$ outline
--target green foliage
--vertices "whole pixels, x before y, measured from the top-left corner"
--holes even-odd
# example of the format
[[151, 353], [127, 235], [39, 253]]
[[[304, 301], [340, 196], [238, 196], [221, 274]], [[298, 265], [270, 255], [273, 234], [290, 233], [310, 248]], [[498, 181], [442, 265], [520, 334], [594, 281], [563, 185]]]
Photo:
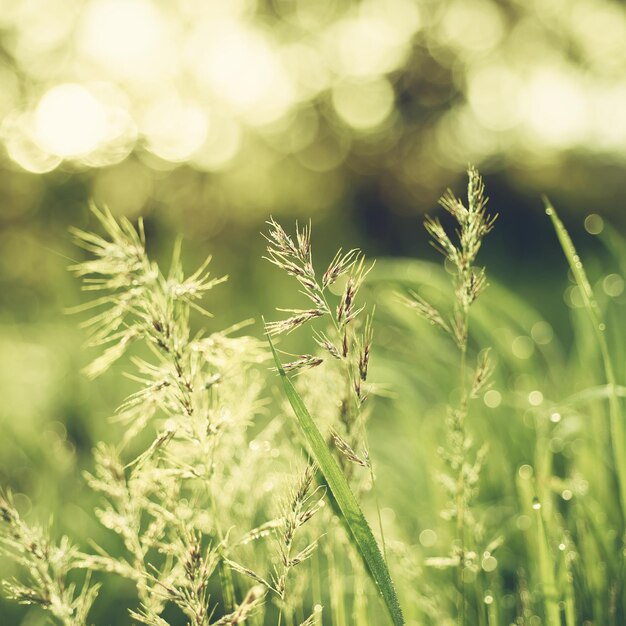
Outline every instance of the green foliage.
[[[589, 260], [584, 268], [569, 234], [549, 203], [547, 209], [571, 272], [566, 298], [572, 313], [572, 329], [554, 328], [518, 294], [494, 281], [477, 262], [484, 238], [494, 227], [479, 173], [470, 168], [467, 202], [448, 192], [442, 197], [443, 218], [428, 218], [426, 226], [446, 265], [403, 259], [367, 264], [360, 250], [337, 251], [322, 273], [316, 271], [309, 225], [290, 236], [274, 219], [269, 222], [267, 259], [294, 280], [307, 306], [287, 309], [286, 318], [266, 324], [270, 354], [262, 338], [242, 334], [247, 323], [209, 331], [206, 301], [223, 279], [208, 274], [209, 259], [188, 277], [184, 275], [179, 242], [167, 273], [148, 255], [143, 227], [94, 208], [104, 234], [73, 232], [89, 257], [71, 267], [93, 299], [77, 309], [91, 312], [84, 324], [90, 345], [100, 353], [85, 371], [91, 379], [126, 367], [130, 390], [113, 417], [113, 426], [93, 451], [85, 477], [93, 496], [82, 504], [103, 528], [90, 545], [79, 532], [57, 539], [57, 524], [41, 525], [14, 484], [0, 495], [0, 547], [7, 597], [29, 606], [28, 624], [43, 624], [46, 617], [63, 626], [111, 623], [112, 611], [121, 604], [127, 617], [115, 624], [222, 626], [248, 623], [254, 626], [371, 626], [391, 617], [392, 623], [478, 626], [593, 623], [617, 626], [626, 620], [624, 549], [624, 380], [624, 277]], [[619, 234], [607, 227], [599, 238], [624, 272], [625, 246]], [[278, 353], [296, 352], [284, 366]], [[272, 355], [280, 381], [269, 372]], [[446, 220], [455, 221], [455, 238]]]

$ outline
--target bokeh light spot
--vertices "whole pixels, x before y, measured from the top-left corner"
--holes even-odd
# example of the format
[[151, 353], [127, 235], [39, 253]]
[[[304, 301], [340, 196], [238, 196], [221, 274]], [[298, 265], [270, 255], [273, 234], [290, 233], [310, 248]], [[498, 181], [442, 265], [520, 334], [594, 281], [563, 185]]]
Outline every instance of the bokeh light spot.
[[524, 336], [518, 336], [512, 341], [511, 347], [513, 354], [519, 359], [525, 360], [529, 358], [533, 355], [534, 351], [534, 343], [530, 337]]
[[346, 20], [337, 26], [336, 40], [340, 72], [346, 76], [360, 77], [377, 76], [393, 70], [402, 62], [408, 50], [407, 41], [402, 39], [384, 20], [365, 16]]
[[488, 390], [484, 395], [483, 400], [486, 406], [490, 408], [496, 408], [501, 405], [502, 400], [502, 396], [500, 392], [496, 390]]
[[496, 558], [491, 555], [486, 555], [483, 559], [481, 564], [482, 570], [488, 573], [495, 571], [497, 568], [498, 563]]
[[61, 163], [62, 159], [43, 150], [32, 133], [32, 123], [28, 114], [7, 116], [2, 125], [2, 134], [4, 138], [6, 150], [11, 159], [26, 171], [39, 174], [45, 173], [53, 170]]
[[185, 102], [174, 95], [155, 102], [148, 110], [146, 114], [143, 128], [148, 142], [148, 149], [163, 159], [171, 161], [183, 161], [189, 158], [203, 143], [206, 137], [208, 129], [208, 119], [206, 113], [193, 103]]
[[174, 69], [177, 56], [173, 40], [164, 17], [154, 4], [148, 0], [93, 0], [87, 6], [77, 33], [77, 46], [86, 58], [90, 59], [114, 76], [124, 80], [144, 82], [157, 77], [162, 78]]
[[242, 141], [242, 131], [240, 125], [235, 121], [223, 115], [214, 113], [212, 117], [212, 122], [203, 143], [195, 152], [191, 160], [194, 165], [200, 169], [210, 171], [217, 171], [226, 168], [238, 154]]
[[547, 345], [552, 341], [554, 336], [554, 332], [551, 325], [547, 322], [543, 321], [537, 321], [531, 328], [531, 334], [532, 338], [537, 344], [542, 345]]
[[596, 214], [590, 214], [585, 218], [584, 225], [587, 232], [591, 234], [596, 235], [600, 234], [604, 228], [604, 220], [600, 215]]
[[39, 144], [44, 151], [63, 158], [69, 158], [81, 156], [95, 149], [106, 137], [106, 114], [103, 106], [91, 92], [79, 84], [67, 83], [51, 88], [41, 99], [35, 112], [35, 133]]
[[469, 52], [489, 50], [499, 42], [504, 33], [504, 25], [500, 10], [496, 4], [487, 0], [456, 0], [449, 4], [441, 24], [442, 37], [449, 45], [463, 49]]
[[368, 130], [378, 127], [388, 118], [392, 111], [394, 102], [394, 91], [388, 80], [381, 78], [376, 80], [366, 81], [348, 81], [340, 83], [333, 89], [332, 98], [334, 107], [339, 117], [347, 124], [356, 130]]
[[425, 529], [420, 533], [419, 537], [419, 541], [422, 546], [426, 547], [430, 547], [434, 546], [437, 540], [437, 535], [435, 531], [431, 529]]
[[269, 124], [283, 116], [294, 101], [294, 89], [288, 74], [279, 57], [278, 51], [264, 31], [251, 25], [229, 20], [221, 20], [205, 25], [204, 29], [198, 32], [195, 40], [191, 42], [188, 52], [188, 61], [197, 74], [200, 81], [209, 92], [236, 110], [251, 125]]
[[527, 122], [530, 128], [540, 140], [549, 146], [560, 147], [567, 147], [575, 144], [584, 138], [587, 130], [587, 104], [583, 85], [577, 77], [569, 74], [566, 68], [560, 67], [540, 69], [533, 75], [527, 87], [528, 95]]
[[505, 66], [500, 64], [492, 64], [480, 67], [470, 73], [468, 77], [469, 88], [468, 97], [473, 112], [482, 125], [493, 130], [506, 130], [514, 127], [521, 122], [523, 115], [523, 85], [521, 80], [515, 73]]
[[608, 275], [603, 279], [602, 284], [603, 291], [609, 296], [615, 298], [621, 295], [624, 291], [624, 279], [618, 274], [613, 273]]

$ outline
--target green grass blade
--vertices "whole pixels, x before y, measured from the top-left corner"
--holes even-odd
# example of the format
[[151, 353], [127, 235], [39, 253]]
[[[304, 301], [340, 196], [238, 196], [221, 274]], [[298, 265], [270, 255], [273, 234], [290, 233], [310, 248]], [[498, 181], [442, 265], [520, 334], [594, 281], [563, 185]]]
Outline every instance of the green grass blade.
[[558, 238], [576, 282], [581, 292], [585, 308], [591, 318], [594, 325], [594, 332], [599, 333], [604, 331], [601, 313], [594, 296], [583, 265], [568, 232], [548, 199], [544, 196], [544, 202], [546, 209], [546, 214], [550, 217], [556, 232]]
[[569, 407], [578, 405], [583, 403], [601, 399], [609, 399], [613, 394], [626, 399], [626, 387], [618, 385], [614, 387], [607, 385], [601, 385], [581, 390], [571, 395], [559, 402], [559, 405]]
[[356, 549], [361, 556], [371, 577], [383, 599], [394, 626], [404, 626], [404, 620], [395, 588], [387, 567], [375, 538], [348, 483], [301, 398], [283, 368], [272, 341], [268, 333], [267, 337], [285, 393], [291, 405], [310, 452], [317, 463], [335, 501]]
[[542, 592], [545, 611], [545, 618], [547, 626], [561, 626], [561, 622], [558, 591], [554, 569], [552, 556], [550, 552], [549, 543], [543, 519], [540, 502], [536, 499], [533, 503], [533, 510], [535, 519], [538, 551], [538, 569]]
[[581, 260], [578, 255], [568, 232], [548, 199], [544, 197], [546, 212], [552, 222], [559, 240], [583, 298], [584, 307], [590, 318], [602, 358], [607, 383], [609, 388], [613, 390], [609, 395], [609, 415], [614, 462], [618, 481], [623, 522], [626, 523], [626, 427], [617, 391], [616, 378], [606, 336], [606, 326], [596, 301]]

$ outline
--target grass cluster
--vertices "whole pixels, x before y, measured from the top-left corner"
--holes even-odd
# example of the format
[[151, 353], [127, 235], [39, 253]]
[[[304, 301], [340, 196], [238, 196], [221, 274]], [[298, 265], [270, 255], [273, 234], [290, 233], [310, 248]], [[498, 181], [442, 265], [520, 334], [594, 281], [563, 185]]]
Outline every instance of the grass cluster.
[[[77, 536], [74, 541], [22, 515], [9, 489], [0, 490], [0, 548], [11, 576], [2, 576], [7, 597], [34, 608], [27, 618], [32, 625], [48, 618], [63, 626], [89, 626], [101, 603], [126, 602], [126, 623], [159, 626], [275, 625], [279, 626], [411, 624], [569, 626], [626, 622], [625, 576], [626, 456], [623, 314], [623, 278], [613, 270], [594, 281], [589, 278], [565, 228], [547, 199], [546, 212], [568, 264], [574, 328], [573, 348], [564, 350], [550, 325], [515, 294], [489, 281], [477, 258], [485, 237], [496, 227], [479, 173], [471, 167], [466, 200], [449, 191], [441, 198], [442, 219], [428, 218], [425, 227], [443, 258], [441, 266], [409, 260], [368, 263], [359, 250], [339, 251], [320, 271], [314, 261], [310, 226], [297, 227], [293, 237], [273, 219], [268, 222], [266, 259], [294, 280], [306, 308], [283, 309], [283, 319], [265, 324], [264, 334], [246, 335], [249, 321], [213, 333], [203, 330], [208, 304], [225, 278], [211, 275], [210, 260], [186, 277], [178, 241], [166, 273], [148, 256], [143, 223], [134, 224], [93, 207], [104, 235], [76, 230], [74, 235], [86, 258], [71, 268], [91, 298], [77, 310], [98, 356], [84, 372], [95, 379], [121, 359], [135, 388], [113, 414], [122, 435], [97, 445], [86, 481], [100, 503], [93, 514], [112, 537], [106, 548]], [[600, 237], [625, 273], [626, 255], [620, 236], [607, 226]], [[282, 349], [290, 344], [309, 347], [292, 355]]]

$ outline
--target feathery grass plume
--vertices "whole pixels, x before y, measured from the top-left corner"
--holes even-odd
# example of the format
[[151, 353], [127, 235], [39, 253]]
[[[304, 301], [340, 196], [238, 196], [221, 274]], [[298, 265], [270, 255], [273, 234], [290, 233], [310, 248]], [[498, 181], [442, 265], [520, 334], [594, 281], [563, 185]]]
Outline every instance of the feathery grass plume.
[[[214, 609], [210, 610], [210, 581], [219, 561], [219, 550], [204, 545], [199, 534], [184, 529], [174, 557], [180, 575], [171, 577], [169, 581], [160, 581], [155, 590], [162, 594], [163, 598], [179, 607], [188, 620], [188, 626], [226, 626], [244, 623], [259, 607], [263, 602], [266, 592], [262, 586], [258, 585], [251, 587], [241, 602], [229, 613], [215, 620], [213, 618]], [[165, 623], [159, 612], [143, 605], [140, 610], [130, 612], [131, 617], [148, 626], [161, 626]]]
[[324, 505], [324, 488], [313, 485], [317, 467], [308, 463], [305, 468], [280, 505], [280, 517], [247, 534], [239, 543], [246, 543], [259, 537], [273, 535], [275, 538], [278, 556], [274, 571], [264, 577], [253, 570], [232, 560], [227, 560], [230, 567], [235, 571], [261, 584], [274, 595], [280, 611], [278, 621], [279, 626], [285, 616], [289, 623], [293, 623], [293, 616], [301, 597], [296, 594], [291, 599], [287, 593], [288, 578], [293, 575], [293, 570], [311, 557], [317, 547], [317, 539], [307, 543], [294, 554], [296, 542], [301, 537], [303, 528]]
[[[126, 218], [115, 219], [108, 209], [100, 210], [93, 204], [91, 208], [108, 235], [108, 239], [77, 229], [71, 229], [77, 244], [96, 257], [70, 267], [77, 277], [82, 278], [84, 291], [96, 291], [105, 294], [74, 310], [97, 310], [83, 325], [90, 331], [90, 346], [108, 346], [103, 354], [85, 370], [90, 377], [98, 376], [123, 355], [131, 344], [142, 337], [162, 353], [168, 355], [180, 379], [183, 365], [180, 347], [189, 341], [189, 310], [194, 309], [204, 314], [209, 313], [196, 302], [209, 290], [227, 278], [212, 278], [207, 268], [210, 256], [195, 273], [185, 279], [180, 261], [180, 245], [176, 245], [169, 274], [164, 276], [146, 254], [144, 226], [140, 219], [137, 231]], [[184, 387], [186, 381], [178, 380]]]
[[[145, 624], [161, 624], [164, 606], [174, 603], [187, 617], [191, 626], [208, 626], [218, 602], [232, 622], [242, 622], [261, 601], [258, 592], [238, 604], [226, 558], [230, 548], [226, 530], [232, 526], [234, 501], [246, 491], [249, 518], [256, 516], [255, 503], [245, 485], [255, 484], [252, 474], [242, 481], [239, 473], [245, 467], [254, 472], [245, 460], [247, 445], [245, 430], [260, 407], [258, 396], [260, 385], [251, 368], [265, 358], [259, 342], [249, 337], [232, 337], [244, 324], [209, 335], [191, 332], [191, 311], [209, 315], [199, 302], [205, 293], [225, 279], [211, 277], [207, 269], [210, 257], [190, 277], [185, 277], [180, 259], [181, 247], [177, 241], [167, 276], [146, 255], [144, 229], [140, 220], [137, 231], [127, 219], [116, 220], [109, 211], [91, 207], [106, 232], [106, 237], [74, 230], [78, 243], [96, 256], [71, 268], [83, 280], [85, 289], [104, 293], [81, 309], [98, 310], [85, 324], [91, 331], [91, 345], [109, 346], [87, 371], [90, 376], [101, 374], [133, 344], [140, 341], [148, 348], [147, 356], [132, 358], [136, 373], [127, 375], [141, 386], [120, 405], [115, 418], [128, 426], [119, 446], [100, 445], [95, 452], [95, 470], [86, 476], [90, 486], [104, 497], [105, 505], [96, 513], [103, 525], [121, 537], [127, 555], [113, 557], [98, 549], [97, 555], [83, 555], [82, 566], [124, 576], [135, 583], [141, 607], [132, 614]], [[213, 601], [207, 593], [213, 578], [218, 579], [222, 597]], [[129, 455], [150, 433], [153, 440], [139, 454]]]
[[[176, 550], [173, 556], [176, 564], [173, 569], [178, 568], [179, 576], [171, 576], [169, 580], [156, 580], [155, 592], [162, 594], [163, 598], [179, 607], [188, 620], [189, 626], [209, 626], [209, 580], [215, 570], [219, 559], [217, 551], [202, 545], [201, 537], [198, 533], [184, 529]], [[159, 613], [144, 605], [142, 609], [142, 615], [131, 611], [131, 616], [143, 623], [150, 624], [153, 619], [160, 619]]]
[[90, 573], [86, 575], [82, 588], [77, 590], [76, 585], [68, 582], [70, 572], [79, 568], [79, 553], [66, 536], [57, 544], [53, 543], [44, 529], [38, 526], [30, 526], [23, 521], [14, 505], [11, 494], [0, 491], [0, 554], [6, 554], [15, 561], [25, 573], [24, 583], [16, 580], [3, 581], [4, 588], [10, 598], [21, 604], [39, 606], [51, 615], [61, 626], [86, 626], [88, 614], [97, 595], [99, 586], [90, 582]]
[[[298, 280], [302, 288], [301, 292], [315, 304], [314, 308], [306, 310], [286, 310], [295, 314], [284, 320], [267, 323], [266, 328], [271, 335], [286, 334], [318, 318], [324, 318], [329, 326], [324, 332], [313, 328], [313, 337], [321, 352], [317, 355], [303, 355], [294, 361], [284, 364], [283, 368], [288, 372], [317, 367], [329, 359], [337, 362], [339, 375], [343, 377], [345, 390], [341, 399], [338, 423], [344, 433], [338, 433], [349, 448], [354, 449], [365, 436], [365, 414], [361, 409], [368, 395], [367, 378], [370, 353], [373, 336], [371, 313], [362, 324], [359, 317], [365, 309], [364, 305], [357, 304], [358, 293], [372, 266], [366, 266], [364, 257], [358, 249], [352, 249], [345, 253], [339, 249], [319, 281], [312, 260], [311, 231], [310, 225], [302, 229], [297, 226], [295, 239], [289, 236], [279, 223], [270, 218], [268, 222], [269, 232], [265, 237], [268, 243], [266, 259]], [[331, 306], [330, 301], [335, 297], [329, 290], [341, 277], [345, 277], [345, 285], [335, 306]]]
[[447, 469], [438, 476], [449, 497], [448, 505], [442, 512], [443, 517], [454, 522], [456, 529], [456, 541], [449, 555], [427, 560], [429, 564], [438, 567], [455, 567], [458, 572], [459, 599], [457, 603], [458, 622], [464, 624], [466, 619], [465, 570], [479, 571], [477, 542], [482, 534], [482, 528], [472, 513], [472, 503], [477, 494], [480, 472], [486, 456], [486, 446], [469, 456], [474, 446], [466, 425], [470, 402], [488, 385], [492, 367], [487, 349], [480, 352], [472, 379], [468, 380], [466, 360], [468, 350], [470, 309], [487, 285], [485, 269], [474, 265], [483, 239], [492, 230], [496, 217], [487, 213], [487, 200], [482, 179], [475, 168], [469, 167], [468, 202], [467, 206], [449, 190], [441, 197], [440, 204], [457, 221], [456, 240], [450, 237], [438, 219], [427, 217], [425, 226], [432, 239], [432, 243], [445, 257], [455, 270], [453, 283], [455, 298], [452, 314], [446, 319], [442, 313], [418, 294], [411, 292], [403, 298], [404, 302], [420, 316], [452, 337], [460, 352], [461, 399], [458, 405], [448, 407], [446, 443], [439, 451]]
[[324, 505], [324, 488], [314, 486], [314, 480], [317, 470], [316, 466], [308, 464], [282, 504], [282, 524], [278, 534], [277, 542], [280, 560], [273, 577], [274, 588], [278, 596], [281, 613], [279, 617], [279, 626], [283, 615], [289, 614], [291, 623], [293, 613], [296, 607], [287, 600], [287, 584], [288, 578], [293, 569], [311, 557], [317, 546], [317, 538], [300, 549], [294, 554], [296, 538], [301, 534], [301, 530]]
[[[325, 319], [327, 327], [324, 331], [313, 330], [313, 338], [322, 352], [317, 356], [308, 355], [281, 367], [284, 372], [290, 372], [302, 367], [317, 367], [324, 363], [342, 380], [343, 390], [338, 399], [339, 411], [332, 423], [332, 431], [328, 435], [328, 443], [336, 450], [338, 462], [348, 481], [354, 476], [354, 468], [361, 466], [369, 471], [359, 476], [362, 489], [369, 480], [375, 497], [383, 554], [386, 549], [382, 521], [375, 484], [375, 473], [367, 451], [367, 425], [368, 413], [364, 405], [372, 388], [368, 382], [368, 374], [373, 334], [373, 312], [364, 316], [365, 305], [358, 302], [359, 292], [373, 266], [366, 264], [364, 255], [357, 249], [336, 252], [319, 282], [312, 260], [311, 233], [310, 226], [301, 231], [296, 227], [295, 242], [275, 220], [269, 220], [270, 232], [265, 238], [268, 242], [268, 260], [297, 279], [303, 288], [302, 293], [316, 305], [308, 314], [306, 320], [292, 318], [267, 325], [268, 336], [289, 332], [317, 318]], [[328, 289], [342, 277], [346, 280], [336, 305], [330, 306], [333, 295]], [[358, 448], [365, 449], [362, 457], [354, 451]], [[400, 614], [399, 608], [394, 615], [395, 620]], [[386, 598], [393, 604], [391, 594]]]
[[344, 456], [348, 460], [362, 467], [369, 468], [369, 456], [367, 450], [364, 450], [362, 457], [358, 455], [342, 437], [338, 432], [333, 429], [331, 433], [335, 446]]
[[491, 231], [497, 216], [490, 216], [486, 209], [488, 199], [484, 194], [484, 185], [481, 177], [475, 167], [469, 167], [468, 172], [468, 207], [464, 205], [462, 200], [456, 197], [450, 189], [440, 199], [441, 206], [457, 221], [459, 228], [457, 232], [458, 240], [455, 244], [445, 230], [438, 218], [427, 218], [424, 225], [432, 238], [434, 247], [442, 253], [455, 269], [455, 291], [456, 297], [454, 313], [451, 324], [457, 344], [464, 354], [467, 348], [468, 322], [469, 308], [486, 288], [487, 284], [484, 268], [476, 267], [474, 263], [485, 235]]

